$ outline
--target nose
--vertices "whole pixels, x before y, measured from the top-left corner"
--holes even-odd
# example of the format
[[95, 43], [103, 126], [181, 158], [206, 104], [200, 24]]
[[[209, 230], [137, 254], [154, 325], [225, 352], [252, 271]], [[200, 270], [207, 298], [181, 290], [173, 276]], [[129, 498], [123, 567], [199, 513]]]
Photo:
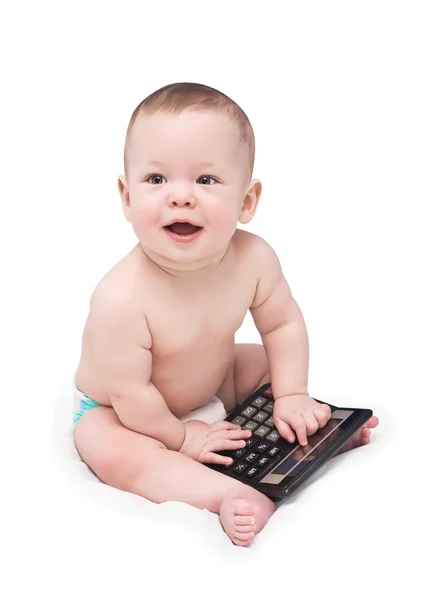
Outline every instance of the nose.
[[170, 207], [174, 207], [179, 206], [177, 207], [190, 206], [195, 206], [196, 202], [195, 198], [192, 194], [185, 190], [177, 190], [170, 194], [168, 202]]

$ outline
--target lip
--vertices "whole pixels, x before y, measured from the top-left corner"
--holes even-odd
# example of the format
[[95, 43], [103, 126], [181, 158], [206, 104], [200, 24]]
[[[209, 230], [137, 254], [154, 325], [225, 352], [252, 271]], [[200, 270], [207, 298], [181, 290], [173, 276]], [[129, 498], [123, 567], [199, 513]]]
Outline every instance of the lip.
[[198, 227], [202, 227], [199, 224], [187, 219], [176, 218], [167, 223], [164, 227], [168, 227], [174, 223], [178, 222], [187, 223]]
[[[171, 231], [165, 225], [164, 229], [167, 234], [173, 241], [184, 244], [191, 243], [197, 239], [201, 234], [203, 232], [203, 228], [201, 228], [195, 232], [191, 234], [185, 235], [180, 235], [175, 233]], [[177, 221], [172, 221], [175, 222]]]

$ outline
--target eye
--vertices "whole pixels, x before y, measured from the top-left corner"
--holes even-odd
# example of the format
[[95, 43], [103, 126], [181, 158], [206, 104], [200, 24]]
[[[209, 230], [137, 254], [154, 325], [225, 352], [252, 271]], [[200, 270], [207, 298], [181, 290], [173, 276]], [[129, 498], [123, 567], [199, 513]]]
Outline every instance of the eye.
[[160, 185], [161, 181], [150, 181], [154, 178], [161, 179], [165, 179], [164, 177], [158, 174], [154, 174], [150, 176], [149, 177], [147, 180], [149, 183], [153, 183], [155, 185]]
[[[198, 180], [200, 184], [200, 180], [212, 180], [216, 183], [217, 183], [216, 179], [212, 178], [214, 177], [206, 176], [200, 176]], [[204, 185], [208, 185], [210, 184], [204, 183]]]

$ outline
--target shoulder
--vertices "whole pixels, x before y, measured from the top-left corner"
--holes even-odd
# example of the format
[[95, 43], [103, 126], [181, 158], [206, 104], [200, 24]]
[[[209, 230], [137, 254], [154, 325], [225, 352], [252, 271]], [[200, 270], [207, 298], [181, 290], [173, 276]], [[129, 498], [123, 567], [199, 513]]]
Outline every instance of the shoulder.
[[91, 295], [90, 305], [103, 304], [110, 304], [115, 308], [121, 306], [135, 309], [141, 297], [140, 285], [141, 279], [141, 266], [133, 250], [105, 273], [96, 285]]
[[243, 253], [256, 264], [262, 264], [264, 260], [273, 261], [279, 261], [276, 253], [272, 247], [265, 239], [254, 233], [238, 229], [235, 234], [234, 237], [235, 246], [239, 252]]
[[150, 347], [151, 340], [144, 308], [136, 281], [136, 277], [132, 277], [132, 274], [121, 268], [119, 263], [102, 277], [91, 294], [89, 320], [98, 330], [113, 329], [119, 336], [120, 332], [127, 338], [131, 337], [143, 346]]
[[242, 262], [246, 264], [251, 273], [256, 276], [257, 280], [264, 279], [268, 277], [278, 278], [282, 272], [280, 262], [276, 252], [270, 244], [263, 238], [253, 233], [242, 230], [237, 230], [237, 236], [235, 233], [235, 244], [236, 250]]
[[250, 274], [255, 280], [255, 291], [250, 309], [252, 309], [262, 304], [285, 280], [281, 265], [277, 254], [273, 248], [265, 239], [258, 235], [240, 230], [236, 242], [242, 259], [245, 263]]

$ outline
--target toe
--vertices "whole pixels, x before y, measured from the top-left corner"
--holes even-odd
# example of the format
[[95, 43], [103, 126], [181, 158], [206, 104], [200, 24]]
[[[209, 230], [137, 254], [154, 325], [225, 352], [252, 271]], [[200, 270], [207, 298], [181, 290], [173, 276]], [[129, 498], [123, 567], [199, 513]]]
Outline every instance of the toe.
[[248, 526], [235, 526], [234, 532], [241, 533], [250, 533], [255, 532], [255, 525], [250, 525]]
[[376, 428], [379, 422], [378, 418], [375, 416], [374, 416], [370, 418], [366, 424], [366, 427], [371, 428]]
[[252, 540], [244, 541], [236, 539], [232, 538], [234, 539], [231, 539], [232, 543], [238, 546], [243, 547], [247, 547], [251, 544]]
[[240, 526], [253, 526], [255, 523], [255, 518], [252, 516], [244, 516], [236, 515], [234, 519], [235, 524], [239, 527]]
[[255, 517], [254, 504], [246, 500], [242, 499], [234, 499], [232, 504], [235, 515], [242, 516], [248, 516]]
[[235, 540], [240, 541], [251, 541], [254, 537], [254, 532], [243, 533], [241, 532], [235, 532], [233, 536]]

